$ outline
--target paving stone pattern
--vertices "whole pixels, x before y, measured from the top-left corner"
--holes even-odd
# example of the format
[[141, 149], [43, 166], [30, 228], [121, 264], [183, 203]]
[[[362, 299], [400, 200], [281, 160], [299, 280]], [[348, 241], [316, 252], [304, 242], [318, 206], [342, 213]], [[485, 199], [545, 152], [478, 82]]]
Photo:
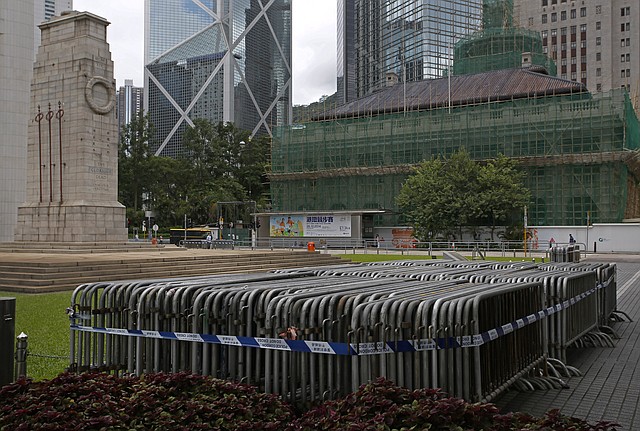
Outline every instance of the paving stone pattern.
[[593, 257], [588, 260], [598, 260], [617, 261], [617, 271], [618, 309], [628, 314], [633, 321], [615, 322], [612, 327], [622, 339], [615, 340], [615, 348], [607, 348], [595, 347], [570, 349], [567, 362], [581, 371], [583, 376], [566, 379], [570, 389], [539, 391], [524, 393], [510, 391], [495, 402], [504, 411], [522, 411], [539, 417], [551, 409], [560, 409], [563, 414], [578, 417], [593, 422], [603, 420], [619, 422], [621, 430], [640, 430], [640, 415], [637, 410], [640, 399], [640, 329], [637, 324], [640, 319], [640, 257], [627, 257], [615, 259], [611, 257]]

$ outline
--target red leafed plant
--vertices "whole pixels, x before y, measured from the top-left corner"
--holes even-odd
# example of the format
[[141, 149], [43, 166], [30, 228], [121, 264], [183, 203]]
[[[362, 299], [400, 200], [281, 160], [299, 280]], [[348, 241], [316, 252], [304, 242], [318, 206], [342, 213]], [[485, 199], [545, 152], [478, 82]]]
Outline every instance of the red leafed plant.
[[580, 419], [564, 416], [554, 409], [539, 419], [523, 413], [501, 414], [493, 404], [468, 403], [436, 389], [407, 390], [381, 378], [338, 400], [325, 402], [296, 417], [291, 407], [276, 396], [261, 393], [251, 386], [187, 373], [165, 374], [148, 374], [141, 377], [120, 377], [98, 373], [73, 374], [64, 373], [49, 381], [37, 382], [21, 380], [0, 389], [0, 431], [47, 430], [158, 430], [301, 431], [368, 431], [469, 430], [498, 431], [508, 430], [581, 431], [609, 431], [618, 429], [615, 423], [602, 422], [592, 425]]

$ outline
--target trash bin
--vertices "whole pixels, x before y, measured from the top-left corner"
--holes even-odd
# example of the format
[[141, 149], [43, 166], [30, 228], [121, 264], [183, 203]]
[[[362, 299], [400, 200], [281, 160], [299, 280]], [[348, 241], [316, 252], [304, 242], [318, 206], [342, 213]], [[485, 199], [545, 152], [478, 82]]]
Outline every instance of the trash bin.
[[315, 252], [315, 243], [313, 242], [308, 242], [307, 246], [308, 252]]
[[14, 366], [15, 326], [16, 304], [16, 298], [12, 297], [0, 297], [0, 386], [6, 385], [14, 381]]

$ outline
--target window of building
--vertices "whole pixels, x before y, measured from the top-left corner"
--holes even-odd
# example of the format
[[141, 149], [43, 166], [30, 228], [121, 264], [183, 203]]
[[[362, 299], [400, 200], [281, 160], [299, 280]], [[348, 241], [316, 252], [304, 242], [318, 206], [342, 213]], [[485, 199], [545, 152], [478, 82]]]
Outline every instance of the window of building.
[[582, 17], [586, 17], [587, 15], [587, 11], [586, 7], [582, 7], [581, 9], [580, 7], [580, 16]]
[[567, 49], [567, 45], [566, 43], [562, 43], [561, 45], [561, 49], [562, 51], [566, 51]]
[[541, 33], [542, 38], [545, 39], [548, 37], [548, 32], [547, 30], [543, 30]]
[[596, 37], [596, 46], [600, 46], [601, 44], [601, 37]]
[[580, 44], [581, 48], [585, 48], [587, 47], [587, 43], [586, 40], [581, 40], [581, 43]]
[[621, 25], [621, 32], [624, 32], [625, 30], [625, 25], [623, 22]]
[[554, 5], [558, 4], [557, 3], [557, 0], [552, 0], [551, 4]]
[[561, 76], [562, 79], [567, 79], [567, 75], [566, 73], [562, 73]]
[[626, 69], [626, 77], [630, 77], [630, 69]]
[[561, 20], [563, 21], [567, 19], [567, 15], [566, 11], [561, 11]]
[[583, 79], [587, 78], [587, 72], [583, 70], [582, 72], [581, 70], [581, 78]]
[[626, 46], [630, 46], [630, 38], [626, 38], [625, 40], [626, 42]]
[[601, 14], [602, 9], [601, 5], [596, 5], [596, 14]]
[[562, 36], [566, 36], [567, 34], [567, 28], [565, 27], [563, 27], [559, 30], [561, 30], [561, 34]]
[[543, 52], [544, 54], [548, 54], [548, 47], [546, 46], [543, 47]]
[[625, 8], [621, 8], [621, 16], [629, 16], [630, 14], [630, 7], [623, 7]]
[[547, 6], [548, 4], [548, 0], [542, 0], [542, 6]]
[[621, 78], [624, 78], [625, 76], [625, 70], [623, 70], [625, 69], [621, 70]]
[[585, 24], [581, 24], [580, 27], [580, 32], [582, 33], [586, 32], [587, 28], [587, 25]]
[[625, 47], [626, 45], [625, 39], [621, 39], [621, 47]]
[[576, 17], [576, 9], [571, 9], [570, 13], [570, 17], [571, 19], [575, 19]]
[[596, 68], [596, 76], [599, 77], [601, 76], [601, 68]]
[[621, 62], [624, 63], [625, 61], [625, 56], [623, 53], [621, 56]]
[[587, 62], [587, 57], [585, 56], [581, 56], [581, 62], [582, 64], [586, 64]]
[[602, 22], [598, 21], [596, 23], [596, 30], [601, 30], [601, 23]]
[[543, 24], [547, 23], [547, 14], [543, 14], [542, 17], [542, 22]]
[[596, 61], [601, 61], [601, 54], [602, 53], [598, 52], [596, 54]]
[[575, 41], [574, 41], [572, 42], [571, 43], [571, 49], [576, 49], [576, 45], [577, 46]]
[[575, 81], [577, 78], [577, 72], [572, 72], [571, 75], [571, 80]]
[[567, 60], [566, 58], [562, 58], [561, 60], [561, 64], [562, 66], [566, 66], [567, 64]]
[[630, 62], [630, 53], [628, 53], [624, 56], [626, 56], [626, 62]]
[[556, 22], [557, 20], [557, 12], [556, 14], [555, 12], [551, 14], [551, 22]]
[[571, 57], [571, 64], [577, 64], [577, 57]]
[[529, 17], [528, 20], [528, 24], [529, 26], [533, 26], [533, 17]]
[[599, 83], [596, 86], [596, 91], [600, 92], [601, 90], [602, 92], [602, 85], [603, 84]]
[[557, 45], [555, 44], [553, 44], [551, 49], [553, 53], [554, 51], [554, 54], [556, 50], [557, 52]]
[[570, 31], [571, 34], [576, 34], [577, 27], [575, 26], [571, 26]]
[[625, 27], [627, 32], [630, 31], [630, 24], [628, 21], [625, 25]]
[[552, 29], [551, 31], [551, 35], [552, 37], [556, 37], [557, 35], [557, 29]]

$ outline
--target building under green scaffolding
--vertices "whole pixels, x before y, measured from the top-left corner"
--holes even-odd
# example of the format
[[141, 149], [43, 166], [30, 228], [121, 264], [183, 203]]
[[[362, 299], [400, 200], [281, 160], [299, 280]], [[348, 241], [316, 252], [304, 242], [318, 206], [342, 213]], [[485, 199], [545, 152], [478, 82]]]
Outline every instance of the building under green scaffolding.
[[[428, 99], [406, 111], [390, 100], [386, 109], [375, 111], [363, 100], [349, 107], [340, 108], [330, 113], [333, 117], [279, 129], [273, 140], [271, 186], [274, 211], [322, 211], [382, 209], [392, 212], [376, 223], [388, 226], [396, 226], [404, 224], [394, 199], [414, 166], [424, 160], [439, 156], [447, 156], [464, 147], [475, 160], [486, 160], [502, 154], [518, 159], [527, 173], [526, 184], [533, 196], [528, 221], [535, 225], [584, 225], [589, 210], [592, 222], [609, 223], [640, 217], [638, 186], [640, 175], [637, 154], [640, 136], [637, 118], [626, 92], [622, 90], [593, 95], [581, 90], [580, 85], [530, 71], [513, 70], [450, 78], [455, 81], [473, 77], [488, 86], [511, 76], [515, 81], [528, 81], [517, 87], [506, 88], [517, 91], [524, 85], [532, 90], [527, 94], [496, 94], [484, 101], [460, 100], [454, 91], [451, 105], [440, 100], [446, 79], [413, 84], [439, 84], [431, 92], [440, 91], [440, 98], [433, 94], [433, 107], [429, 110]], [[548, 94], [536, 86], [552, 85], [548, 81], [564, 84]], [[470, 96], [479, 92], [470, 89], [463, 94]]]
[[[278, 129], [273, 138], [271, 184], [273, 212], [310, 213], [324, 211], [347, 211], [355, 214], [384, 209], [384, 215], [376, 215], [375, 226], [406, 226], [395, 200], [403, 183], [420, 162], [464, 149], [478, 162], [502, 155], [517, 159], [527, 174], [525, 183], [533, 195], [528, 218], [530, 226], [585, 225], [588, 212], [592, 223], [615, 223], [640, 217], [640, 158], [638, 154], [640, 135], [638, 120], [626, 91], [622, 89], [591, 95], [583, 84], [547, 75], [547, 70], [554, 65], [542, 53], [538, 35], [512, 30], [509, 19], [512, 9], [511, 0], [486, 0], [484, 30], [457, 44], [455, 63], [451, 76], [429, 81], [398, 83], [379, 92], [328, 111], [313, 121]], [[496, 22], [503, 20], [502, 37]]]

